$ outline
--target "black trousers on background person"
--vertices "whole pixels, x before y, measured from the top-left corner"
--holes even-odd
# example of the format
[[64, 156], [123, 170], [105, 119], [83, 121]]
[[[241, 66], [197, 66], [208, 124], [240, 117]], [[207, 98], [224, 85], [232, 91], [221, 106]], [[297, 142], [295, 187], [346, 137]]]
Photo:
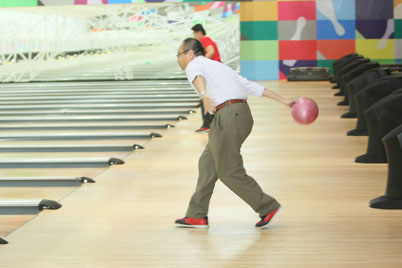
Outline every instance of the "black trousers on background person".
[[208, 114], [204, 114], [204, 106], [202, 100], [200, 101], [201, 107], [201, 113], [203, 114], [201, 114], [203, 122], [202, 126], [200, 127], [203, 128], [210, 128], [211, 123], [214, 117], [214, 115], [212, 114], [206, 113]]

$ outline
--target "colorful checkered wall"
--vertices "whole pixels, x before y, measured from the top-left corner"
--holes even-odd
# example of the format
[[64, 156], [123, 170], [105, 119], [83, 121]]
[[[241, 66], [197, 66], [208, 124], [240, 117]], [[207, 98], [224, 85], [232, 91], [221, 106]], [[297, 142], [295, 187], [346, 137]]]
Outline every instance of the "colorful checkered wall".
[[402, 0], [312, 0], [296, 1], [273, 0], [265, 1], [242, 2], [240, 6], [241, 42], [241, 74], [252, 80], [270, 80], [285, 79], [291, 67], [314, 66], [332, 67], [333, 62], [348, 53], [356, 52], [381, 63], [402, 63]]

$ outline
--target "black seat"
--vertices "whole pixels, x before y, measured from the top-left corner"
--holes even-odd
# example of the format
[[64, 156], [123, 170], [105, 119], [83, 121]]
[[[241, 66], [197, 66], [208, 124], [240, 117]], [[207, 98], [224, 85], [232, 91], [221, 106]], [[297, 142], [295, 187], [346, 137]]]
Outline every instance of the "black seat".
[[346, 85], [351, 81], [360, 75], [365, 73], [365, 72], [379, 67], [380, 66], [378, 62], [367, 62], [369, 63], [362, 64], [355, 68], [349, 72], [342, 76], [340, 83], [340, 88], [343, 90], [344, 94], [344, 100], [338, 103], [338, 105], [343, 106], [349, 105], [349, 97]]
[[381, 78], [386, 76], [391, 75], [391, 71], [387, 68], [381, 68], [377, 68], [367, 71], [350, 81], [346, 86], [345, 96], [348, 95], [349, 107], [349, 111], [341, 116], [341, 118], [356, 118], [357, 116], [356, 105], [354, 95], [361, 90], [366, 86], [373, 83]]
[[387, 96], [374, 104], [364, 112], [366, 118], [369, 136], [367, 150], [366, 154], [357, 157], [355, 161], [361, 163], [383, 163], [387, 162], [383, 144], [382, 143], [382, 138], [388, 133], [396, 127], [402, 124], [402, 93], [396, 93]]
[[[359, 58], [354, 60], [345, 66], [340, 69], [337, 73], [337, 77], [338, 85], [340, 89], [340, 92], [336, 93], [335, 96], [338, 96], [343, 95], [343, 91], [341, 87], [340, 86], [339, 81], [341, 81], [343, 76], [347, 73], [363, 64], [370, 62], [370, 59], [366, 58]], [[342, 94], [337, 94], [340, 93]]]
[[[341, 69], [348, 64], [357, 59], [360, 59], [364, 57], [362, 56], [361, 56], [356, 53], [352, 53], [352, 54], [345, 55], [345, 56], [338, 60], [333, 63], [334, 73], [334, 74], [333, 78], [331, 82], [336, 83], [337, 81], [336, 75], [337, 76], [340, 69]], [[334, 88], [339, 88], [339, 86], [338, 84], [333, 87]]]
[[369, 59], [365, 58], [362, 56], [358, 56], [350, 58], [348, 60], [339, 65], [338, 66], [334, 71], [338, 77], [337, 79], [342, 75], [350, 70], [355, 67], [354, 63], [363, 61], [365, 63], [370, 61]]
[[374, 208], [389, 209], [402, 209], [402, 124], [393, 130], [386, 135], [383, 139], [383, 144], [385, 148], [386, 156], [388, 160], [388, 176], [386, 190], [384, 195], [371, 200], [370, 203], [370, 207]]
[[356, 59], [361, 58], [363, 58], [363, 56], [359, 55], [356, 53], [350, 53], [352, 54], [348, 54], [337, 60], [336, 60], [333, 64], [334, 73], [338, 72], [341, 68], [345, 66], [349, 63]]
[[379, 100], [390, 94], [395, 90], [402, 88], [402, 75], [394, 75], [386, 76], [377, 81], [372, 84], [365, 87], [354, 95], [354, 99], [356, 104], [357, 117], [357, 121], [356, 128], [348, 132], [347, 135], [354, 136], [363, 136], [368, 134], [366, 120], [364, 115], [364, 111], [373, 104]]
[[400, 89], [398, 89], [393, 92], [393, 94], [397, 94], [402, 93], [402, 88]]

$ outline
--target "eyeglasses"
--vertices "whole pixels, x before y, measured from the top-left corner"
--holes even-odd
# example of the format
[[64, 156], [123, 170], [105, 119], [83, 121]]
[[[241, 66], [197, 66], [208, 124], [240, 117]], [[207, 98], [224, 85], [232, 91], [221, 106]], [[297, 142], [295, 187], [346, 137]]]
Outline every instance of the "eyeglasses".
[[176, 57], [178, 58], [180, 55], [189, 51], [189, 49], [185, 50], [183, 52], [177, 53]]

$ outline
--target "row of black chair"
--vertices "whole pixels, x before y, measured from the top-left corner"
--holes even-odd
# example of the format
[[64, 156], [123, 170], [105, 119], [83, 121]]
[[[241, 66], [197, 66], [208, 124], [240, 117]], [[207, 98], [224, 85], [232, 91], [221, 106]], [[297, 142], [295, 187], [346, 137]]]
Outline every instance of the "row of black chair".
[[346, 55], [334, 63], [334, 78], [331, 82], [338, 83], [332, 88], [341, 90], [334, 96], [344, 96], [343, 101], [339, 102], [338, 105], [349, 105], [349, 111], [341, 116], [341, 118], [357, 118], [356, 128], [348, 132], [347, 135], [352, 136], [361, 136], [368, 135], [368, 142], [366, 154], [356, 157], [355, 161], [359, 163], [388, 163], [388, 183], [385, 195], [374, 199], [370, 202], [370, 206], [374, 208], [393, 209], [402, 209], [402, 72], [402, 65], [396, 64], [381, 65], [377, 62], [373, 62], [369, 59], [355, 53]]

